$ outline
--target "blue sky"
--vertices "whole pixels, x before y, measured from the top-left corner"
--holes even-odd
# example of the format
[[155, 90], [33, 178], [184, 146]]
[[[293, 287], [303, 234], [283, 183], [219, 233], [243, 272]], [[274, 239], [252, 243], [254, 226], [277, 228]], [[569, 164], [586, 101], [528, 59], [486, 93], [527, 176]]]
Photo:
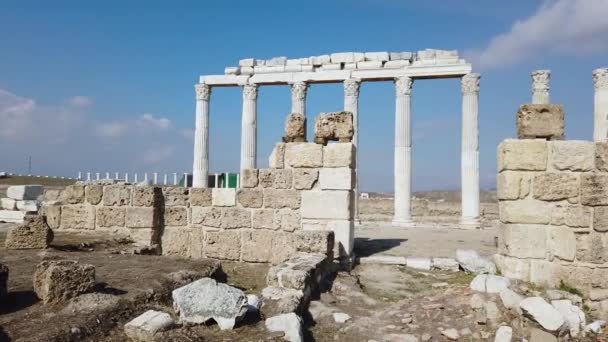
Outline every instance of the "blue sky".
[[[293, 2], [279, 1], [105, 1], [101, 2], [4, 0], [0, 4], [0, 171], [25, 172], [28, 156], [32, 155], [34, 173], [69, 176], [81, 171], [182, 172], [191, 170], [195, 103], [193, 87], [201, 74], [222, 74], [225, 66], [237, 65], [240, 58], [301, 57], [343, 51], [415, 51], [427, 48], [458, 49], [482, 75], [480, 99], [480, 163], [482, 188], [495, 186], [495, 148], [502, 139], [515, 136], [515, 113], [519, 105], [530, 101], [530, 71], [541, 68], [552, 69], [551, 95], [553, 102], [565, 105], [567, 139], [591, 139], [593, 104], [592, 69], [608, 66], [608, 20], [608, 0], [499, 1], [493, 0], [428, 2], [397, 0], [348, 0]], [[460, 185], [460, 140], [461, 100], [459, 79], [415, 81], [412, 98], [413, 152], [413, 190], [458, 189]], [[390, 82], [363, 83], [360, 100], [360, 183], [363, 191], [393, 191], [394, 88]], [[211, 102], [211, 171], [236, 171], [239, 165], [241, 94], [238, 88], [214, 89]], [[260, 167], [267, 167], [267, 155], [282, 135], [283, 123], [291, 105], [288, 86], [261, 87], [258, 98], [258, 154]], [[342, 109], [343, 93], [341, 84], [313, 85], [308, 92], [307, 116]]]

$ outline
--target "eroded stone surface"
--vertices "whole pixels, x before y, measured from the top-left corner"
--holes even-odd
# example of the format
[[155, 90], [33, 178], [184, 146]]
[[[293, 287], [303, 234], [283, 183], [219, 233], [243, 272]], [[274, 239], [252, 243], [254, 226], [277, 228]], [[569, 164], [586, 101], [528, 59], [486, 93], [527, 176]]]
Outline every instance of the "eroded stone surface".
[[142, 342], [152, 341], [157, 333], [170, 328], [174, 322], [170, 315], [166, 313], [153, 310], [149, 310], [135, 318], [126, 324], [125, 323], [124, 330], [125, 334], [133, 341]]
[[298, 113], [292, 113], [288, 115], [285, 125], [285, 129], [283, 138], [283, 142], [306, 142], [306, 118], [304, 114]]
[[298, 190], [309, 190], [313, 188], [317, 181], [319, 176], [319, 171], [316, 169], [294, 169], [293, 174], [293, 187]]
[[287, 143], [285, 146], [285, 153], [284, 162], [286, 167], [299, 168], [320, 168], [323, 164], [323, 146], [315, 143]]
[[506, 139], [498, 147], [498, 171], [509, 170], [536, 171], [544, 171], [547, 166], [547, 158], [548, 154], [546, 141], [542, 140], [522, 140]]
[[519, 139], [531, 139], [540, 138], [552, 140], [559, 140], [564, 138], [564, 113], [561, 105], [551, 104], [526, 104], [519, 107], [517, 114], [517, 130]]
[[6, 237], [5, 245], [7, 249], [42, 249], [47, 248], [52, 241], [54, 236], [52, 231], [46, 222], [46, 218], [44, 216], [32, 215], [27, 215], [24, 219], [23, 223], [11, 229], [8, 233]]
[[350, 142], [352, 139], [354, 130], [353, 127], [353, 114], [350, 112], [334, 112], [330, 113], [322, 113], [315, 118], [315, 137], [314, 139], [315, 143], [326, 145], [328, 141]]
[[45, 304], [50, 303], [63, 302], [69, 299], [92, 290], [95, 282], [95, 270], [94, 265], [80, 264], [76, 261], [68, 260], [46, 260], [38, 264], [34, 277], [34, 289], [37, 295]]

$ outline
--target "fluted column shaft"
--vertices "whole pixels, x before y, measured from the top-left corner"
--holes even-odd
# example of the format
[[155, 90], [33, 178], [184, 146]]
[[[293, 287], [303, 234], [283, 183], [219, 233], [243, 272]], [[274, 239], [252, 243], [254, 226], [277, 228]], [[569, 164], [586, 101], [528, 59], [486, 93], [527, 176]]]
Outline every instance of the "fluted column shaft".
[[247, 169], [256, 169], [257, 135], [257, 85], [243, 85], [243, 98], [242, 117], [241, 156], [240, 167], [241, 171]]
[[478, 127], [478, 103], [480, 75], [475, 73], [465, 75], [462, 79], [462, 93], [463, 97], [462, 108], [462, 143], [461, 166], [461, 195], [462, 213], [461, 224], [466, 227], [471, 228], [475, 228], [479, 226], [479, 158]]
[[355, 147], [355, 178], [356, 180], [354, 198], [354, 217], [356, 221], [359, 221], [358, 212], [359, 191], [358, 168], [359, 163], [358, 158], [359, 153], [358, 146], [358, 104], [360, 84], [360, 79], [348, 79], [344, 81], [344, 110], [353, 113], [353, 138], [352, 142]]
[[593, 71], [594, 95], [594, 141], [599, 142], [604, 142], [608, 141], [608, 68], [601, 68]]
[[292, 104], [291, 113], [298, 113], [304, 115], [306, 118], [306, 106], [307, 84], [304, 82], [296, 82], [291, 85], [291, 94]]
[[196, 114], [195, 125], [194, 148], [193, 173], [193, 187], [202, 188], [208, 188], [208, 179], [209, 163], [208, 159], [209, 125], [209, 101], [211, 92], [211, 88], [205, 84], [198, 84], [195, 86], [196, 100]]
[[549, 94], [550, 86], [550, 78], [551, 74], [550, 70], [537, 70], [531, 73], [532, 81], [532, 104], [550, 104], [550, 92]]
[[394, 213], [393, 224], [401, 226], [408, 226], [412, 224], [411, 213], [411, 126], [411, 92], [413, 80], [408, 77], [400, 77], [395, 80], [396, 98], [395, 127], [394, 176], [395, 185], [394, 196]]

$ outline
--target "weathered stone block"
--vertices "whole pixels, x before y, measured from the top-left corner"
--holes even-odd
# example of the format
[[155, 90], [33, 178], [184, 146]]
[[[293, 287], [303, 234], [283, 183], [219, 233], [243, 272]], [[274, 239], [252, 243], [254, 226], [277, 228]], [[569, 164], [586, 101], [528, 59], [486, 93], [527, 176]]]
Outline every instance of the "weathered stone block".
[[130, 207], [126, 209], [126, 226], [129, 228], [152, 228], [157, 227], [158, 220], [158, 216], [157, 209], [153, 208], [143, 207]]
[[221, 217], [222, 213], [221, 208], [205, 207], [191, 207], [191, 223], [195, 225], [199, 225], [219, 228], [221, 223]]
[[99, 204], [102, 200], [103, 196], [103, 187], [102, 185], [90, 184], [85, 187], [85, 199], [88, 204], [95, 205]]
[[517, 131], [519, 139], [530, 139], [541, 138], [551, 140], [560, 140], [564, 138], [564, 113], [561, 105], [551, 104], [527, 104], [520, 106], [517, 115]]
[[278, 229], [285, 231], [292, 232], [301, 229], [301, 216], [299, 212], [295, 210], [287, 209], [277, 209], [274, 214], [274, 226]]
[[299, 252], [317, 254], [323, 254], [333, 257], [334, 237], [333, 231], [299, 231], [295, 233], [295, 242], [297, 251]]
[[97, 216], [96, 218], [97, 226], [102, 227], [125, 227], [125, 215], [126, 209], [117, 207], [97, 207]]
[[526, 198], [530, 190], [530, 177], [527, 173], [514, 171], [503, 171], [497, 175], [497, 196], [499, 200], [513, 200]]
[[95, 270], [94, 265], [80, 264], [76, 261], [68, 260], [48, 260], [40, 262], [37, 267], [34, 276], [34, 290], [38, 296], [45, 304], [63, 302], [69, 299], [90, 291], [93, 287], [95, 283]]
[[323, 146], [315, 143], [288, 143], [285, 147], [285, 167], [300, 168], [317, 168], [322, 166], [323, 162]]
[[153, 341], [156, 334], [171, 327], [174, 323], [170, 315], [166, 313], [152, 310], [149, 310], [127, 323], [124, 327], [125, 335], [135, 342]]
[[576, 258], [578, 262], [601, 263], [608, 262], [608, 234], [600, 233], [593, 231], [588, 234], [576, 234], [577, 243]]
[[154, 228], [128, 228], [129, 235], [136, 245], [142, 246], [146, 246], [154, 248], [157, 247], [160, 241], [160, 229]]
[[559, 285], [559, 279], [560, 266], [558, 263], [550, 262], [546, 260], [538, 259], [530, 259], [530, 282], [539, 285], [549, 287], [555, 287]]
[[253, 188], [257, 187], [259, 182], [258, 177], [259, 172], [258, 169], [244, 169], [241, 174], [241, 186], [244, 188]]
[[18, 223], [22, 223], [23, 219], [27, 213], [26, 212], [11, 210], [0, 210], [0, 222]]
[[545, 258], [547, 254], [547, 237], [546, 226], [538, 225], [501, 224], [499, 232], [499, 249], [500, 253], [509, 256], [521, 258]]
[[221, 228], [229, 229], [244, 228], [251, 228], [251, 211], [247, 209], [235, 208], [222, 208], [222, 213], [220, 225]]
[[581, 174], [581, 204], [586, 205], [595, 206], [608, 205], [608, 174], [592, 172], [593, 173], [585, 173]]
[[43, 197], [43, 201], [46, 202], [51, 202], [60, 201], [61, 199], [61, 193], [62, 191], [58, 189], [45, 189], [44, 192]]
[[543, 140], [524, 140], [506, 139], [498, 147], [497, 155], [498, 159], [498, 171], [509, 170], [536, 171], [542, 171], [546, 170], [547, 164], [547, 142]]
[[66, 204], [80, 204], [84, 202], [85, 196], [85, 185], [71, 185], [66, 187], [62, 192], [61, 201]]
[[279, 209], [284, 208], [299, 209], [301, 204], [301, 197], [300, 192], [295, 190], [273, 189], [264, 189], [264, 208], [274, 208]]
[[319, 171], [316, 169], [306, 169], [303, 168], [299, 169], [293, 169], [293, 185], [295, 189], [300, 190], [308, 190], [312, 189], [317, 182], [319, 175]]
[[39, 204], [37, 200], [22, 200], [24, 201], [17, 200], [16, 203], [17, 210], [23, 211], [26, 212], [37, 212], [39, 208]]
[[176, 255], [184, 257], [200, 257], [202, 252], [203, 236], [202, 230], [199, 228], [194, 229], [182, 228], [165, 228], [161, 237], [162, 255]]
[[597, 207], [593, 208], [593, 229], [599, 232], [607, 232], [608, 230], [608, 207], [604, 206], [599, 206], [601, 207]]
[[95, 228], [95, 207], [87, 205], [69, 205], [65, 206], [62, 206], [61, 213], [60, 225], [61, 229], [86, 229], [91, 230]]
[[294, 233], [279, 232], [275, 232], [272, 242], [272, 256], [270, 260], [271, 263], [274, 264], [280, 263], [292, 257], [297, 254], [294, 241]]
[[190, 188], [190, 206], [199, 206], [203, 207], [212, 205], [212, 189], [206, 188]]
[[276, 169], [280, 169], [284, 168], [285, 158], [285, 148], [286, 144], [282, 143], [277, 143], [274, 147], [269, 157], [269, 167], [272, 168]]
[[548, 144], [551, 148], [550, 159], [550, 163], [552, 167], [558, 170], [583, 171], [589, 171], [593, 169], [594, 165], [594, 146], [593, 142], [581, 141], [555, 141]]
[[204, 252], [206, 257], [219, 259], [238, 260], [240, 259], [241, 249], [241, 233], [238, 231], [207, 231], [205, 234], [205, 243]]
[[252, 211], [252, 227], [255, 229], [277, 229], [279, 228], [275, 225], [274, 216], [275, 209], [260, 209]]
[[314, 288], [317, 284], [315, 275], [320, 275], [324, 266], [325, 268], [326, 257], [322, 255], [298, 255], [281, 264], [271, 267], [268, 272], [267, 277], [267, 284], [270, 286], [277, 286], [301, 290], [310, 289]]
[[315, 119], [315, 133], [314, 142], [320, 144], [326, 145], [328, 141], [338, 141], [344, 143], [351, 142], [354, 134], [353, 123], [353, 113], [344, 111], [342, 112], [320, 113]]
[[575, 175], [564, 173], [543, 173], [533, 177], [533, 194], [534, 198], [547, 201], [553, 201], [566, 199], [578, 196], [579, 192], [579, 178]]
[[103, 201], [103, 205], [108, 206], [126, 206], [130, 204], [131, 190], [131, 186], [121, 185], [110, 185], [104, 187]]
[[595, 166], [597, 170], [602, 171], [608, 171], [608, 143], [606, 142], [596, 142], [595, 145]]
[[180, 226], [188, 226], [187, 211], [187, 207], [179, 207], [173, 206], [175, 207], [169, 207], [165, 208], [164, 215], [164, 226], [173, 226], [175, 227]]
[[499, 203], [499, 211], [500, 221], [504, 223], [515, 223], [538, 224], [547, 224], [551, 221], [552, 204], [547, 202], [537, 201], [538, 200], [526, 199], [528, 200], [514, 201], [503, 201]]
[[17, 208], [16, 202], [18, 201], [10, 198], [0, 198], [0, 209], [11, 210], [16, 210]]
[[42, 185], [17, 185], [15, 186], [10, 186], [7, 188], [6, 195], [9, 198], [17, 200], [36, 200], [39, 196], [43, 194], [44, 188]]
[[288, 115], [286, 120], [284, 134], [282, 141], [286, 143], [291, 142], [306, 142], [306, 116], [301, 113], [292, 113]]
[[52, 241], [54, 236], [52, 231], [47, 224], [44, 216], [32, 215], [27, 215], [24, 219], [23, 223], [11, 229], [6, 236], [5, 245], [7, 249], [42, 249], [47, 248]]
[[57, 205], [51, 205], [49, 206], [43, 206], [41, 209], [41, 214], [45, 216], [46, 218], [47, 223], [51, 229], [58, 229], [60, 228], [61, 216], [61, 206]]
[[554, 225], [566, 225], [573, 228], [586, 228], [590, 227], [591, 219], [591, 208], [582, 206], [566, 205], [559, 205], [552, 209], [551, 224]]
[[576, 240], [575, 233], [570, 229], [566, 227], [548, 227], [547, 247], [549, 252], [554, 256], [560, 259], [568, 261], [574, 261], [576, 253]]
[[259, 172], [259, 184], [264, 188], [286, 189], [290, 189], [292, 186], [292, 169], [260, 169]]
[[319, 181], [320, 189], [325, 190], [350, 190], [354, 189], [355, 185], [355, 179], [354, 170], [346, 167], [340, 168], [324, 168], [320, 169], [319, 177]]
[[246, 208], [261, 208], [263, 204], [263, 191], [260, 189], [239, 189], [237, 192], [237, 200], [240, 205]]
[[334, 232], [335, 245], [334, 250], [334, 255], [339, 258], [347, 258], [351, 256], [354, 248], [354, 222], [351, 220], [332, 220], [327, 223], [327, 229]]
[[356, 159], [355, 148], [352, 143], [339, 143], [335, 144], [329, 144], [323, 147], [323, 167], [345, 167], [354, 168], [356, 163]]
[[509, 278], [522, 280], [525, 281], [529, 281], [530, 277], [530, 259], [522, 259], [520, 258], [501, 255], [495, 255], [495, 261], [502, 275]]
[[312, 191], [302, 191], [302, 211], [301, 209], [302, 218], [311, 219], [338, 219], [347, 220], [352, 217], [351, 208], [351, 191]]
[[155, 187], [150, 187], [146, 186], [144, 187], [137, 186], [132, 188], [132, 205], [138, 207], [151, 207], [161, 203], [162, 197], [162, 192], [161, 188]]
[[187, 206], [189, 198], [189, 189], [181, 187], [163, 187], [162, 189], [165, 202], [165, 206]]
[[212, 188], [212, 206], [220, 206], [227, 207], [236, 205], [236, 189], [232, 188]]
[[242, 249], [242, 260], [248, 262], [268, 262], [271, 260], [273, 252], [272, 243], [273, 238], [276, 233], [268, 230], [242, 230], [242, 240], [243, 244]]

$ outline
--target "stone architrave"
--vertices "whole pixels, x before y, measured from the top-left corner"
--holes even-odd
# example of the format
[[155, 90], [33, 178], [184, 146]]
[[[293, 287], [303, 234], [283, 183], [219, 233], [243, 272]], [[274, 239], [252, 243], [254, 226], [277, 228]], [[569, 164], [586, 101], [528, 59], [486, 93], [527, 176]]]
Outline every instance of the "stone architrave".
[[412, 224], [411, 211], [411, 111], [411, 93], [413, 81], [410, 77], [400, 77], [395, 80], [396, 99], [395, 130], [394, 171], [395, 184], [394, 197], [394, 213], [393, 224], [399, 226], [409, 226]]
[[479, 172], [478, 109], [479, 87], [481, 75], [475, 73], [471, 73], [463, 76], [461, 84], [463, 98], [462, 107], [462, 137], [461, 172], [461, 179], [462, 189], [461, 194], [462, 211], [461, 226], [468, 228], [477, 228], [479, 225], [480, 207], [479, 200]]
[[594, 95], [594, 129], [593, 133], [594, 141], [599, 142], [604, 142], [608, 141], [608, 68], [600, 68], [593, 71]]
[[532, 81], [532, 104], [550, 104], [550, 96], [549, 92], [550, 88], [550, 82], [551, 70], [536, 70], [531, 73]]
[[353, 137], [353, 113], [344, 111], [340, 112], [322, 113], [315, 118], [315, 135], [314, 142], [320, 144], [326, 145], [328, 141], [351, 142]]
[[306, 116], [303, 114], [295, 112], [289, 114], [286, 121], [284, 135], [282, 139], [283, 143], [294, 142], [306, 142]]
[[241, 151], [240, 170], [251, 169], [256, 169], [257, 143], [257, 85], [253, 84], [247, 84], [243, 86], [243, 101], [242, 114], [241, 137]]
[[211, 87], [206, 84], [202, 83], [195, 86], [196, 100], [196, 121], [194, 141], [193, 181], [193, 187], [199, 187], [206, 188], [208, 185], [208, 178], [209, 162], [208, 158], [209, 152], [209, 101], [211, 93]]

